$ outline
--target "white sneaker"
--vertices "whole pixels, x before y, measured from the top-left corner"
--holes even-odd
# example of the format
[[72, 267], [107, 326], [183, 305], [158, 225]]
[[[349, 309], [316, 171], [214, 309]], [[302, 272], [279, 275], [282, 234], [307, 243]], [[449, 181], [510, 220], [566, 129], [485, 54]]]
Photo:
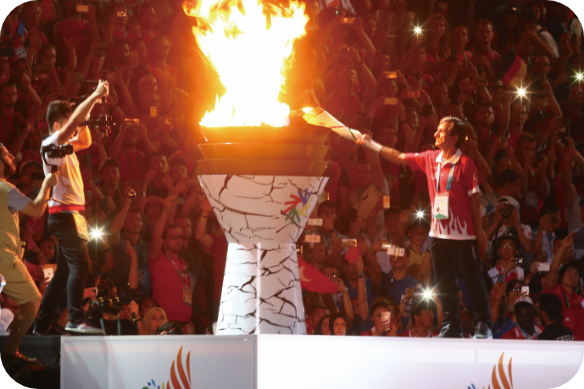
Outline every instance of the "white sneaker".
[[84, 334], [101, 335], [105, 335], [105, 333], [102, 329], [94, 327], [84, 322], [81, 323], [76, 325], [76, 324], [69, 322], [68, 322], [65, 328], [66, 331], [76, 333]]

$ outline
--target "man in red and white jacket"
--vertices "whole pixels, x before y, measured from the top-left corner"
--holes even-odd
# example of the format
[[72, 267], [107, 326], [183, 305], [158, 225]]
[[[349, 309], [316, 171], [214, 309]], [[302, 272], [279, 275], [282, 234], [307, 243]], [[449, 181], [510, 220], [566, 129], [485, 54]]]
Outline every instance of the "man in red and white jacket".
[[515, 327], [503, 334], [502, 339], [527, 340], [537, 340], [539, 335], [543, 332], [544, 328], [536, 324], [535, 323], [536, 310], [533, 301], [528, 296], [521, 296], [515, 303], [514, 307], [517, 324]]
[[460, 149], [466, 138], [466, 126], [459, 118], [445, 117], [441, 121], [434, 135], [436, 150], [419, 153], [402, 153], [394, 149], [377, 144], [366, 135], [356, 141], [356, 143], [377, 151], [384, 158], [396, 164], [407, 165], [413, 170], [423, 171], [426, 175], [432, 208], [430, 239], [430, 248], [437, 287], [442, 301], [445, 322], [438, 337], [462, 338], [462, 327], [460, 317], [459, 292], [456, 282], [457, 276], [461, 277], [471, 297], [473, 321], [478, 324], [473, 338], [484, 339], [492, 338], [490, 310], [488, 300], [488, 294], [483, 277], [479, 248], [485, 251], [488, 247], [488, 240], [482, 227], [479, 197], [480, 193], [477, 168], [472, 159], [462, 153]]

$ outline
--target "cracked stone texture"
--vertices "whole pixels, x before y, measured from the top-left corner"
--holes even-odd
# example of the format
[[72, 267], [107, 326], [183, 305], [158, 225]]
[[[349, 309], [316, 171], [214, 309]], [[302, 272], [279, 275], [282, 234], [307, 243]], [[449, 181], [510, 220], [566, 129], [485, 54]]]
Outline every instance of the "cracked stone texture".
[[[216, 175], [202, 175], [199, 179], [229, 242], [217, 329], [218, 335], [265, 334], [306, 334], [304, 313], [295, 244], [303, 229], [320, 193], [328, 181], [328, 177], [243, 176]], [[307, 190], [310, 195], [305, 207], [304, 216], [300, 215], [300, 220], [288, 221], [282, 211], [290, 207], [291, 195], [298, 196], [298, 190]], [[302, 202], [297, 205], [298, 210], [304, 206]]]
[[[297, 241], [316, 203], [318, 196], [328, 182], [328, 177], [245, 176], [225, 175], [203, 175], [199, 177], [203, 189], [225, 233], [228, 243], [255, 243], [260, 242], [293, 243]], [[300, 221], [287, 219], [282, 212], [291, 205], [286, 203], [292, 201], [291, 195], [298, 196], [299, 188], [303, 193], [305, 189], [311, 194], [305, 216], [300, 216]], [[302, 208], [302, 204], [298, 204], [297, 209]]]

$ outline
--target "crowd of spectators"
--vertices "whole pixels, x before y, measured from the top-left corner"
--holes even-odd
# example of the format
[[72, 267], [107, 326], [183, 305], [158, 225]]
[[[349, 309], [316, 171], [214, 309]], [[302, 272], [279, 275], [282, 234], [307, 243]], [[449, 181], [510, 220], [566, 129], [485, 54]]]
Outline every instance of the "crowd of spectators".
[[[467, 138], [461, 148], [478, 166], [483, 226], [491, 245], [480, 253], [489, 294], [495, 338], [584, 340], [583, 272], [584, 234], [584, 61], [582, 24], [568, 7], [550, 1], [365, 0], [304, 0], [309, 19], [306, 35], [295, 43], [294, 59], [282, 99], [294, 109], [319, 105], [347, 125], [371, 135], [378, 143], [407, 153], [434, 149], [434, 134], [442, 117], [455, 116], [466, 124]], [[18, 172], [8, 180], [32, 199], [40, 188], [42, 167], [40, 144], [49, 133], [44, 117], [48, 103], [61, 98], [77, 105], [103, 78], [110, 82], [110, 93], [87, 119], [94, 144], [78, 154], [87, 204], [83, 213], [93, 234], [86, 251], [90, 269], [86, 294], [88, 317], [108, 334], [210, 333], [217, 318], [227, 249], [226, 240], [195, 175], [202, 137], [198, 124], [221, 90], [217, 75], [205, 61], [190, 30], [197, 20], [184, 14], [180, 0], [45, 0], [27, 3], [14, 9], [2, 25], [0, 53], [0, 140], [18, 160]], [[312, 217], [322, 219], [322, 226], [307, 227], [307, 233], [320, 235], [320, 242], [302, 243], [301, 256], [338, 286], [338, 293], [303, 292], [308, 334], [429, 337], [439, 333], [443, 316], [439, 296], [433, 295], [432, 259], [428, 247], [430, 202], [424, 174], [389, 162], [332, 133], [327, 191]], [[21, 217], [21, 239], [26, 245], [24, 260], [41, 293], [47, 288], [49, 270], [60, 252], [55, 238], [47, 234], [46, 214], [39, 218]], [[473, 310], [463, 282], [459, 280], [461, 313], [465, 337], [473, 337]], [[68, 315], [63, 301], [55, 328], [64, 327]], [[347, 242], [356, 242], [358, 257], [347, 260]], [[15, 310], [15, 303], [1, 296], [2, 312]], [[100, 296], [116, 293], [113, 303], [97, 304]], [[388, 244], [404, 249], [388, 254]], [[0, 331], [7, 329], [0, 319]]]

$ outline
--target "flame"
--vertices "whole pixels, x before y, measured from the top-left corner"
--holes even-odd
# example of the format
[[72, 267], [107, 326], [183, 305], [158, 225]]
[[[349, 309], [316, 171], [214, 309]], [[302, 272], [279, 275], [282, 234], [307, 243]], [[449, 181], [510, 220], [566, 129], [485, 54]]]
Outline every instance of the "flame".
[[[185, 372], [185, 368], [182, 363], [182, 352], [183, 346], [181, 346], [177, 356], [176, 360], [172, 362], [170, 373], [171, 377], [170, 381], [167, 381], [167, 388], [170, 389], [174, 386], [174, 389], [191, 389], [190, 357], [190, 351], [187, 355], [186, 362], [186, 374]], [[176, 369], [175, 366], [175, 362], [177, 362]], [[178, 377], [176, 376], [178, 371]]]
[[206, 113], [200, 124], [208, 127], [231, 126], [258, 126], [264, 124], [275, 126], [287, 125], [290, 108], [277, 100], [285, 81], [286, 68], [292, 54], [294, 41], [305, 34], [305, 28], [308, 18], [304, 13], [304, 5], [294, 0], [289, 2], [289, 8], [282, 8], [256, 0], [200, 0], [195, 4], [186, 1], [182, 6], [187, 15], [198, 17], [197, 26], [193, 28], [193, 33], [202, 52], [215, 68], [226, 91], [222, 97], [218, 98], [214, 110]]

